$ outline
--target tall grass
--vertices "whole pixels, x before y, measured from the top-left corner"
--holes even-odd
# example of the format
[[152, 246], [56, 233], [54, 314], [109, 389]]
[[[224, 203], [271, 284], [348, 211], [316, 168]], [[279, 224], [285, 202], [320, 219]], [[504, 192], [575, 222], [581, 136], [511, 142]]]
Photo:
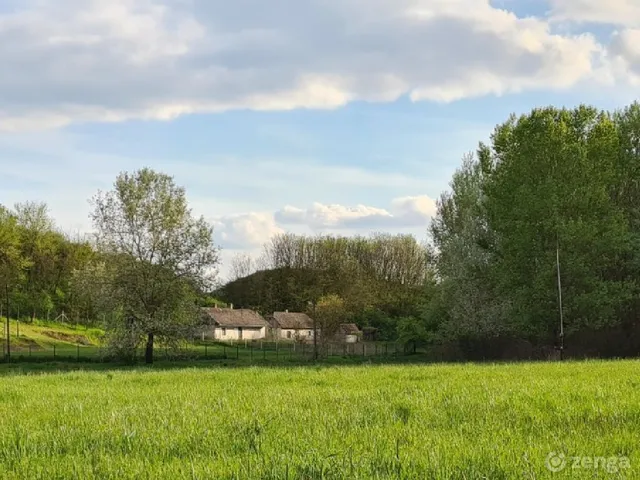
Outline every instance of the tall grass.
[[[314, 478], [341, 479], [400, 478], [405, 479], [640, 478], [640, 382], [637, 378], [639, 361], [602, 362], [592, 361], [582, 363], [498, 365], [380, 366], [337, 367], [151, 370], [80, 372], [0, 377], [0, 478], [51, 479], [212, 479], [299, 479]], [[594, 467], [573, 470], [569, 456], [591, 457], [628, 457], [631, 468], [614, 471]], [[544, 463], [550, 451], [567, 455], [567, 467], [559, 473], [551, 472]]]

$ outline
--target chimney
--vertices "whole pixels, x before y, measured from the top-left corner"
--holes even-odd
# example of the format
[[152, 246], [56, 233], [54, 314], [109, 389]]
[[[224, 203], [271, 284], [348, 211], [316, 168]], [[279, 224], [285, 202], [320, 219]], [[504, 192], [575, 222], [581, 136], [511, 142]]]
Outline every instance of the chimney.
[[287, 308], [285, 311], [285, 313], [288, 313], [289, 312]]
[[214, 302], [214, 308], [218, 309], [216, 308], [218, 308], [217, 303], [218, 302]]
[[229, 307], [231, 309], [233, 309], [233, 303], [231, 303]]

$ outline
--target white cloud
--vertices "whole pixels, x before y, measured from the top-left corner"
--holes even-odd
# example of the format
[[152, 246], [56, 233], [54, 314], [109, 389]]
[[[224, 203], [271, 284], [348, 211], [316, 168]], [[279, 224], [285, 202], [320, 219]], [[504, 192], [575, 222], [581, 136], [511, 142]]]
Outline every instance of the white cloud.
[[610, 68], [614, 75], [626, 78], [629, 83], [633, 85], [640, 85], [640, 29], [627, 29], [623, 31], [615, 33], [608, 49], [608, 55], [611, 67]]
[[231, 2], [220, 0], [24, 0], [16, 10], [0, 12], [0, 129], [11, 130], [58, 126], [85, 121], [118, 121], [131, 118], [171, 119], [181, 114], [241, 108], [276, 110], [296, 108], [335, 108], [354, 100], [387, 101], [408, 93], [414, 100], [450, 101], [477, 95], [506, 93], [535, 88], [564, 88], [592, 76], [592, 57], [600, 48], [591, 35], [564, 36], [551, 33], [546, 20], [526, 18], [492, 7], [489, 0], [258, 0]]
[[222, 248], [237, 249], [242, 249], [259, 247], [265, 243], [273, 236], [284, 232], [284, 230], [277, 225], [272, 214], [266, 213], [250, 212], [252, 213], [241, 214], [218, 218], [213, 220], [216, 241], [220, 242]]
[[630, 26], [640, 26], [640, 2], [637, 0], [549, 0], [551, 7], [550, 17], [556, 21], [564, 21], [588, 23], [621, 25]]
[[307, 209], [302, 209], [290, 206], [286, 206], [275, 214], [275, 218], [278, 223], [285, 225], [305, 225], [315, 230], [338, 229], [406, 228], [426, 226], [430, 218], [435, 214], [436, 206], [434, 201], [427, 196], [415, 196], [393, 199], [390, 210], [364, 205], [350, 207], [336, 204], [326, 205], [317, 202]]

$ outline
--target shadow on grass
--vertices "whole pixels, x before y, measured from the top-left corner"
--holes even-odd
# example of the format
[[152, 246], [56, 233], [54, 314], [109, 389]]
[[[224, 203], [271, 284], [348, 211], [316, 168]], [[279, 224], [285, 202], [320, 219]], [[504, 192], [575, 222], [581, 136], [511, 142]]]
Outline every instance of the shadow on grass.
[[180, 360], [159, 360], [150, 365], [140, 362], [134, 364], [128, 363], [107, 362], [47, 361], [30, 362], [24, 361], [13, 363], [0, 363], [0, 377], [5, 376], [39, 374], [81, 371], [138, 371], [142, 372], [174, 370], [188, 368], [197, 368], [201, 369], [222, 368], [244, 369], [253, 367], [272, 368], [326, 368], [339, 366], [384, 365], [432, 364], [436, 362], [432, 359], [420, 354], [383, 357], [333, 357], [316, 361], [300, 359], [284, 360], [277, 361], [260, 359], [250, 362], [245, 359], [228, 358]]

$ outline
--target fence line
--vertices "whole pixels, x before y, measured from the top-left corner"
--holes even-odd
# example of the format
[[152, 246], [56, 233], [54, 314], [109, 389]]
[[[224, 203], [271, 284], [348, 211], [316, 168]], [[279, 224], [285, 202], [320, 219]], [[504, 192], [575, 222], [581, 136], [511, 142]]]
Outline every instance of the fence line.
[[[190, 360], [227, 360], [253, 364], [279, 362], [283, 363], [311, 361], [315, 358], [313, 345], [307, 343], [279, 342], [260, 340], [232, 342], [204, 341], [182, 342], [177, 348], [159, 344], [154, 350], [155, 360], [173, 361]], [[78, 344], [56, 345], [49, 347], [43, 347], [39, 345], [17, 346], [11, 345], [10, 355], [7, 355], [6, 343], [3, 342], [1, 361], [20, 362], [62, 361], [69, 362], [105, 362], [111, 360], [108, 350], [101, 346], [90, 346]], [[318, 345], [318, 360], [326, 360], [342, 358], [378, 358], [399, 356], [405, 354], [404, 348], [394, 342], [360, 342], [356, 343], [331, 343], [324, 345]], [[144, 360], [144, 346], [136, 349], [136, 359]]]

